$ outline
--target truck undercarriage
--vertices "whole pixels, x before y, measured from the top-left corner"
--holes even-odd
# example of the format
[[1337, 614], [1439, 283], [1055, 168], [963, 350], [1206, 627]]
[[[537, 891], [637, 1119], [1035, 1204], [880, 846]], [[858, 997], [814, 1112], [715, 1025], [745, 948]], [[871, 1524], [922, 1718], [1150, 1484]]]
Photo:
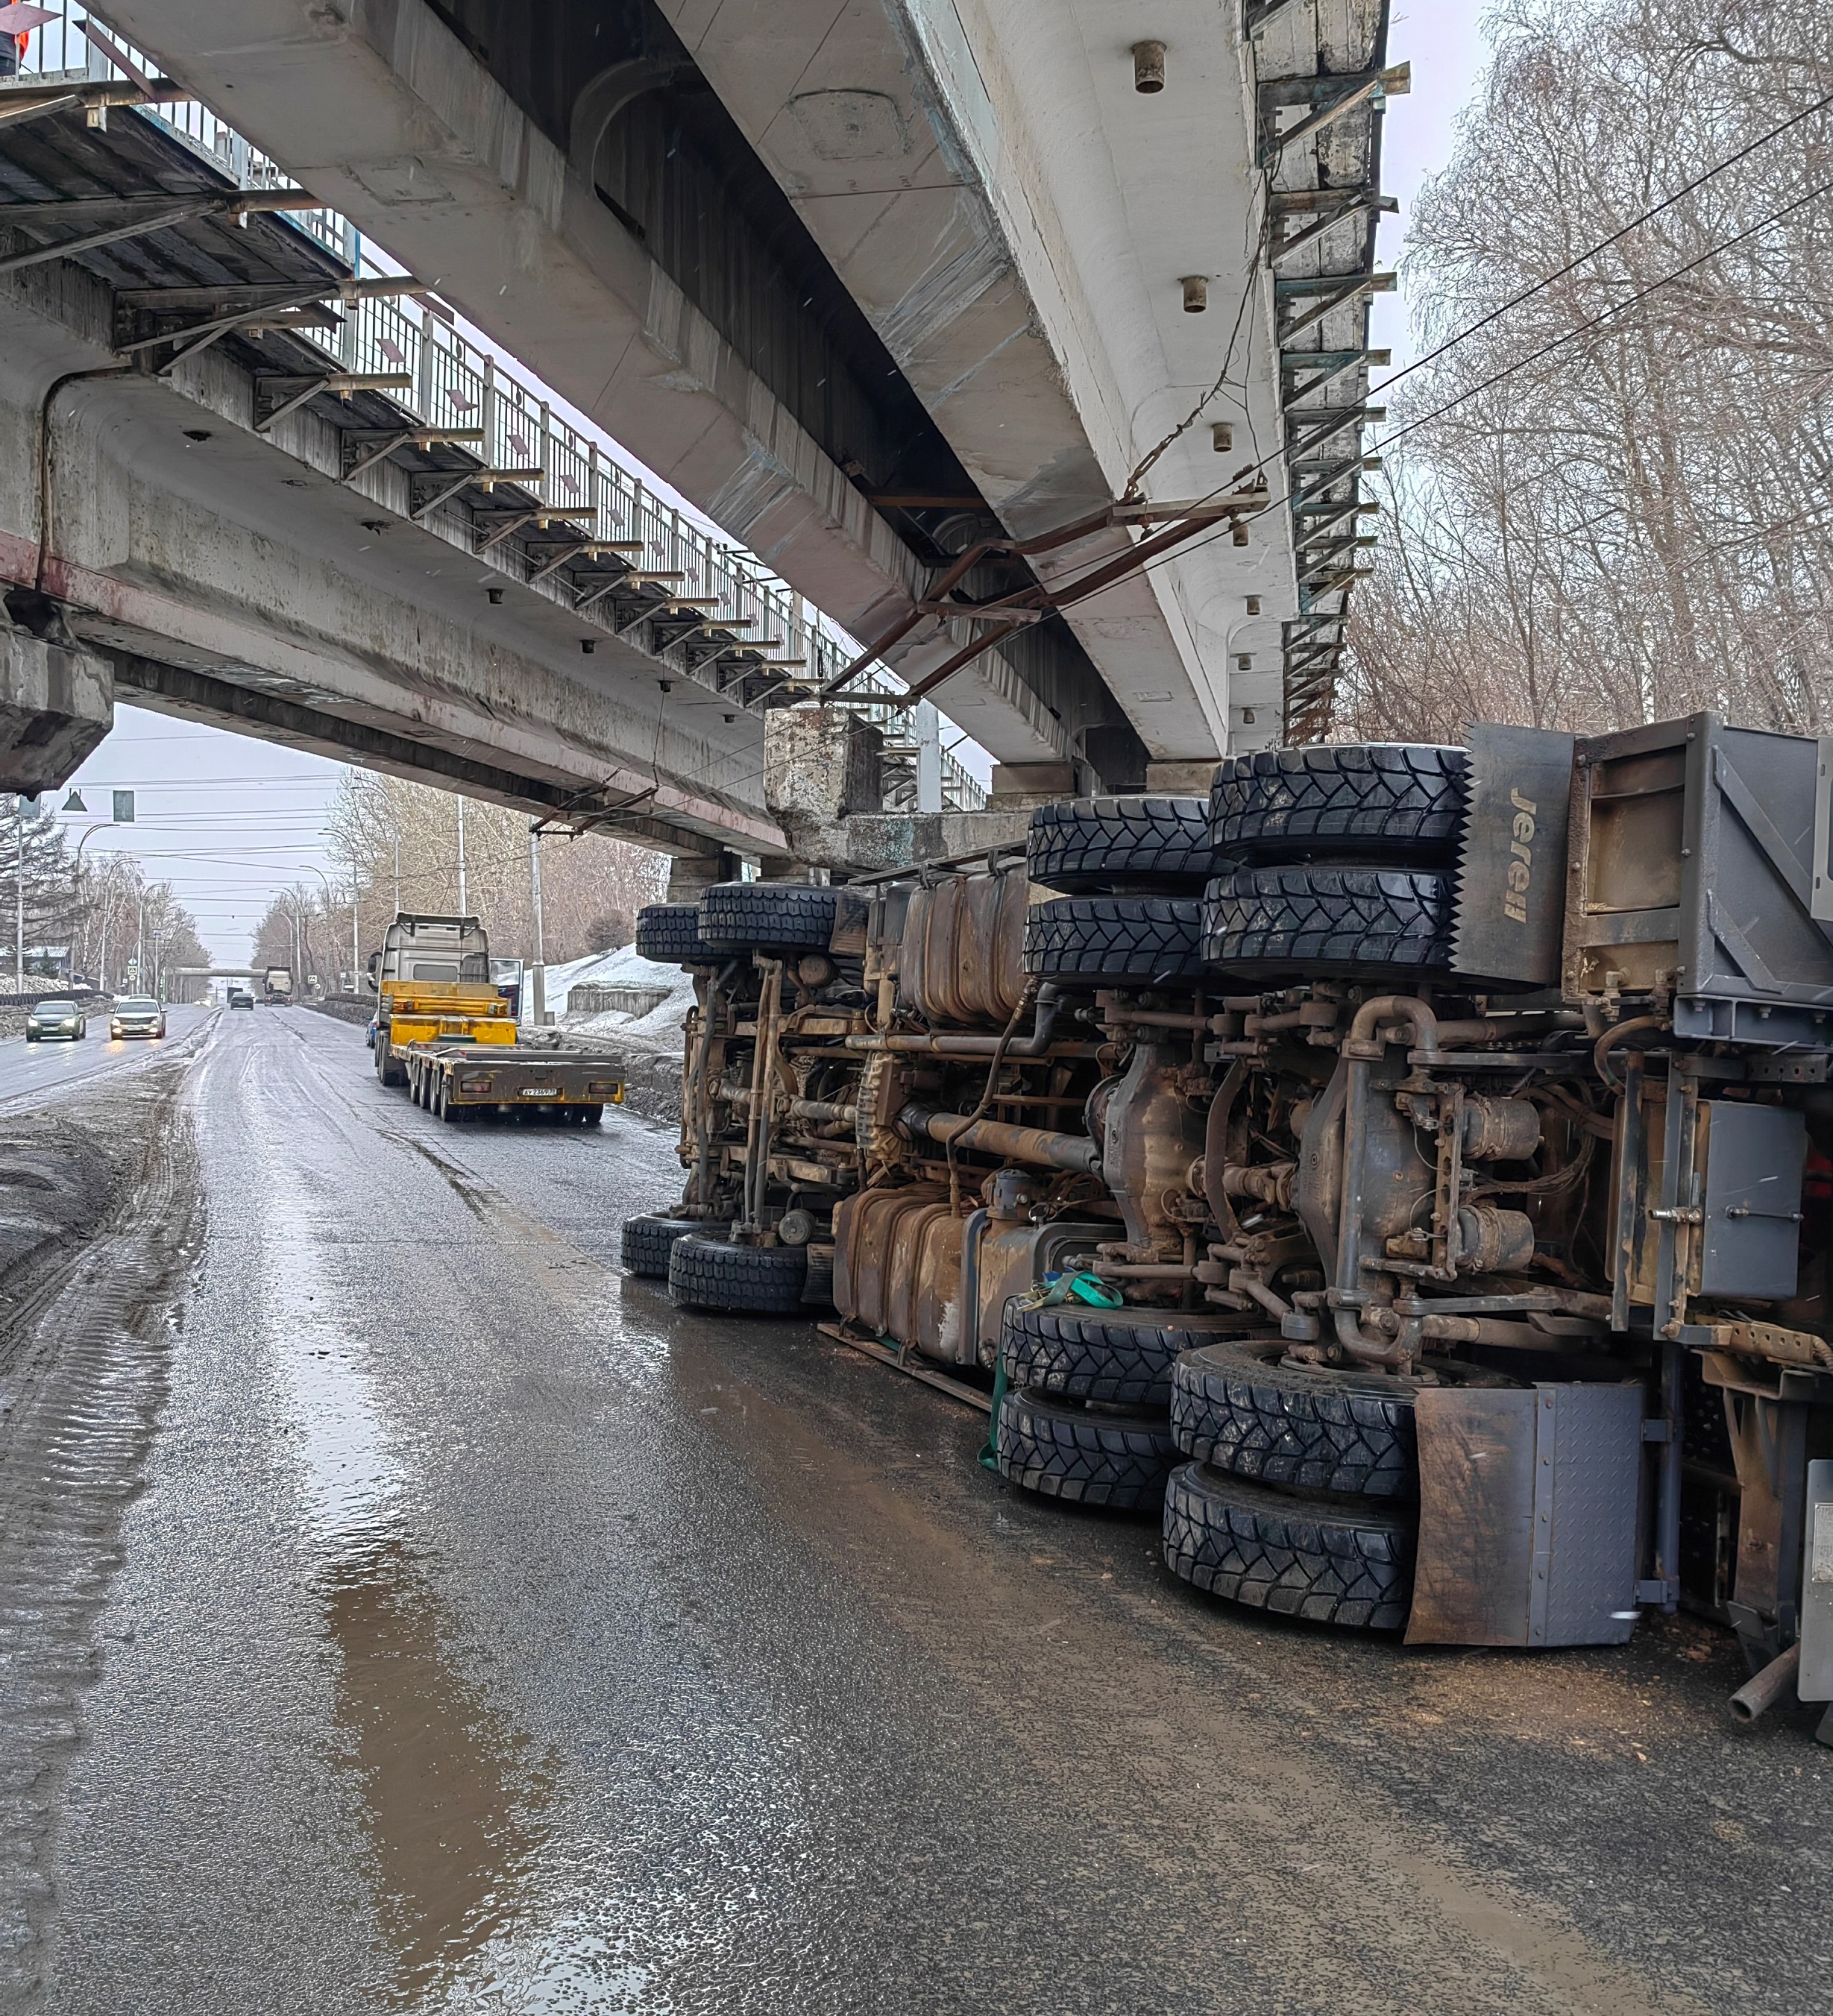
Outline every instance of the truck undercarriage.
[[625, 1262], [695, 1305], [789, 1314], [835, 1307], [846, 1334], [987, 1393], [997, 1467], [1024, 1488], [1121, 1510], [1162, 1510], [1165, 1562], [1191, 1582], [1238, 1602], [1433, 1642], [1546, 1646], [1625, 1640], [1644, 1607], [1700, 1607], [1738, 1632], [1760, 1686], [1833, 1699], [1832, 956], [1828, 763], [1814, 742], [1729, 728], [1710, 715], [1597, 739], [1478, 725], [1462, 749], [1380, 745], [1266, 752], [1223, 765], [1211, 798], [1082, 800], [1039, 808], [1025, 848], [835, 887], [741, 882], [643, 913], [639, 948], [696, 973], [682, 1115], [686, 1195], [675, 1212], [626, 1226]]

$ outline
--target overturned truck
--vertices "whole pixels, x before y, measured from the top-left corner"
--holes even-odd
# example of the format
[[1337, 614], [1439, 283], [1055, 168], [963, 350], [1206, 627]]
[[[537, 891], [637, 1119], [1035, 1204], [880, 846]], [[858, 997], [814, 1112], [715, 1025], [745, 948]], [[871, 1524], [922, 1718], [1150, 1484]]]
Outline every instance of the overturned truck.
[[790, 1314], [835, 1308], [846, 1334], [988, 1391], [999, 1468], [1024, 1488], [1122, 1510], [1161, 1507], [1167, 1565], [1221, 1597], [1428, 1642], [1546, 1646], [1626, 1640], [1643, 1608], [1698, 1605], [1736, 1629], [1771, 1695], [1833, 1699], [1833, 749], [1701, 716], [1598, 738], [1478, 725], [1464, 747], [1313, 746], [1225, 761], [1210, 798], [1094, 798], [1039, 807], [1024, 847], [834, 887], [738, 882], [643, 914], [639, 946], [696, 973], [682, 1120], [686, 1193], [674, 1215], [629, 1222], [625, 1261], [696, 1306]]

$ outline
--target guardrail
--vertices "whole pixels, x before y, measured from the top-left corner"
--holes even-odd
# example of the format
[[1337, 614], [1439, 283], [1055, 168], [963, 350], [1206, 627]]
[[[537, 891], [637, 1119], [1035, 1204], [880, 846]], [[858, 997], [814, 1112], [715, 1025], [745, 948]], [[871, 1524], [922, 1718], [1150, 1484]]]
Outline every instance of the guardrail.
[[[643, 572], [671, 578], [679, 597], [716, 600], [723, 616], [770, 650], [773, 661], [812, 683], [829, 680], [857, 655], [858, 646], [744, 549], [722, 541], [657, 494], [608, 437], [576, 427], [556, 411], [550, 393], [465, 337], [444, 304], [388, 296], [345, 303], [336, 330], [294, 330], [347, 373], [405, 375], [412, 382], [384, 395], [411, 420], [433, 427], [481, 430], [477, 458], [487, 467], [533, 470], [527, 486], [589, 541], [641, 541]], [[155, 61], [103, 31], [95, 41], [85, 32], [87, 11], [72, 0], [51, 0], [28, 36], [20, 73], [94, 80], [126, 79], [128, 74], [104, 52], [110, 46], [146, 75], [157, 73]], [[131, 108], [185, 140], [239, 184], [252, 190], [290, 187], [292, 177], [200, 102], [184, 99]], [[283, 214], [361, 277], [402, 278], [404, 270], [366, 244], [351, 221], [323, 207]], [[985, 803], [985, 789], [945, 750], [941, 758], [944, 808], [974, 811]], [[906, 683], [884, 668], [871, 667], [852, 689], [863, 697], [882, 693], [886, 726]]]

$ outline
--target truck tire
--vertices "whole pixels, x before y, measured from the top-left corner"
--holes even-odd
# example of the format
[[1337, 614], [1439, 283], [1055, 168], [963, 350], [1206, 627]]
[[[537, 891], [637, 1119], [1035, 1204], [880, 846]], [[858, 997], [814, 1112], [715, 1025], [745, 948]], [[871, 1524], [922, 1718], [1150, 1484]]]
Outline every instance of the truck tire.
[[726, 1240], [697, 1233], [676, 1240], [669, 1251], [668, 1277], [671, 1297], [679, 1305], [692, 1308], [781, 1316], [795, 1315], [801, 1309], [807, 1267], [807, 1253], [803, 1247], [736, 1245]]
[[1010, 1384], [1032, 1391], [1072, 1399], [1165, 1409], [1171, 1403], [1173, 1367], [1182, 1355], [1241, 1329], [1238, 1317], [1130, 1309], [1106, 1312], [1066, 1305], [1036, 1309], [1008, 1305], [1003, 1320], [1000, 1346]]
[[1185, 1455], [1215, 1470], [1281, 1487], [1388, 1499], [1410, 1499], [1417, 1489], [1413, 1402], [1417, 1381], [1352, 1368], [1341, 1370], [1282, 1364], [1235, 1341], [1206, 1344], [1181, 1356], [1171, 1373], [1170, 1421], [1172, 1432]]
[[1161, 1414], [1092, 1412], [1075, 1403], [1009, 1387], [1000, 1403], [997, 1431], [996, 1461], [999, 1473], [1009, 1481], [1032, 1492], [1119, 1510], [1156, 1507], [1178, 1453]]
[[1201, 938], [1203, 905], [1197, 900], [1165, 898], [1075, 897], [1034, 904], [1025, 915], [1023, 960], [1026, 973], [1064, 983], [1091, 987], [1125, 984], [1143, 987], [1195, 980], [1201, 977]]
[[1367, 743], [1269, 750], [1224, 761], [1212, 792], [1212, 840], [1216, 855], [1249, 863], [1302, 860], [1323, 855], [1381, 862], [1453, 867], [1461, 834], [1467, 758], [1462, 748], [1433, 745]]
[[379, 1029], [373, 1045], [373, 1059], [377, 1081], [385, 1087], [399, 1087], [406, 1082], [405, 1070], [391, 1056], [387, 1031]]
[[624, 1271], [641, 1278], [667, 1280], [671, 1250], [677, 1239], [706, 1231], [706, 1221], [646, 1214], [624, 1220], [621, 1237], [621, 1262]]
[[1407, 975], [1449, 966], [1453, 877], [1437, 872], [1314, 865], [1238, 869], [1220, 874], [1210, 884], [1204, 902], [1203, 955], [1208, 964], [1258, 975], [1341, 974], [1355, 977], [1384, 970]]
[[698, 964], [720, 964], [728, 955], [708, 945], [699, 937], [699, 905], [693, 903], [667, 903], [645, 906], [637, 914], [634, 945], [639, 956], [659, 963], [685, 967]]
[[1089, 797], [1039, 807], [1032, 814], [1028, 830], [1027, 869], [1031, 880], [1071, 894], [1200, 893], [1212, 869], [1208, 806], [1201, 798], [1164, 797]]
[[736, 951], [798, 949], [826, 950], [834, 931], [835, 891], [804, 884], [735, 882], [712, 885], [703, 893], [698, 912], [700, 938], [722, 957]]
[[1291, 1496], [1196, 1463], [1176, 1469], [1165, 1489], [1163, 1517], [1163, 1557], [1167, 1567], [1184, 1580], [1216, 1596], [1280, 1614], [1363, 1629], [1395, 1630], [1403, 1627], [1408, 1615], [1416, 1535], [1412, 1514], [1373, 1501], [1336, 1501]]

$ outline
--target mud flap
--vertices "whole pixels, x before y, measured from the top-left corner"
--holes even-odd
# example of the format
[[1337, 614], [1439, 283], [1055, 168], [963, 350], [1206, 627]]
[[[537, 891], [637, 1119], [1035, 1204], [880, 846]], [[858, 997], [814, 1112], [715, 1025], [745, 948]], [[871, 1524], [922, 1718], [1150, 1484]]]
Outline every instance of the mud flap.
[[1635, 1625], [1644, 1399], [1640, 1385], [1544, 1384], [1530, 1389], [1432, 1388], [1419, 1391], [1415, 1400], [1421, 1495], [1418, 1550], [1406, 1642], [1526, 1647], [1624, 1643]]

